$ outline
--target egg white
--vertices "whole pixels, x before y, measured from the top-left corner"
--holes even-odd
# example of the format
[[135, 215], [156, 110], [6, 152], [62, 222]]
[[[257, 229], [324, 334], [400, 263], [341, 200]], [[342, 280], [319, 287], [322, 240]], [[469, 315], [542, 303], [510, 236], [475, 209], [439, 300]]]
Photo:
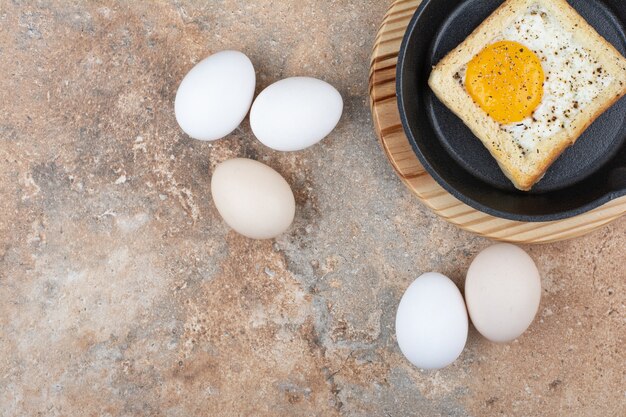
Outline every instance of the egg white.
[[[574, 118], [609, 86], [613, 79], [580, 43], [574, 39], [571, 32], [562, 27], [556, 18], [550, 15], [548, 11], [538, 5], [533, 5], [495, 39], [493, 43], [504, 40], [515, 41], [529, 48], [540, 58], [546, 76], [542, 101], [531, 116], [517, 123], [502, 125], [501, 129], [509, 133], [519, 145], [528, 151], [534, 151], [540, 139], [552, 136], [568, 126], [569, 122]], [[459, 74], [465, 79], [466, 66]]]

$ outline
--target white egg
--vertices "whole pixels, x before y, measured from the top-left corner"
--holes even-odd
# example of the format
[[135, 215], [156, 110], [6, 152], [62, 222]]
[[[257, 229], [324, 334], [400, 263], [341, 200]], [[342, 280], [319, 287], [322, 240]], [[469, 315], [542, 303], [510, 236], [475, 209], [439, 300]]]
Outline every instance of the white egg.
[[399, 347], [406, 358], [415, 366], [424, 369], [437, 369], [445, 367], [455, 361], [463, 350], [466, 343], [468, 332], [468, 320], [466, 308], [460, 291], [452, 281], [442, 274], [432, 272], [424, 274], [415, 280], [406, 291], [401, 300], [396, 315], [396, 334]]
[[251, 127], [257, 139], [270, 148], [280, 151], [295, 151], [304, 149], [317, 143], [329, 134], [335, 128], [341, 117], [343, 109], [343, 101], [339, 92], [332, 86], [324, 81], [307, 77], [293, 77], [276, 82], [265, 89], [256, 99], [251, 109], [250, 118]]
[[183, 131], [193, 138], [208, 141], [215, 140], [225, 137], [238, 127], [248, 113], [254, 94], [256, 81], [255, 70], [249, 58], [241, 52], [235, 51], [222, 51], [208, 57], [192, 68], [182, 81], [178, 89], [175, 100], [175, 113], [176, 119]]
[[474, 259], [467, 273], [465, 285], [465, 297], [470, 317], [477, 330], [486, 338], [495, 342], [509, 342], [519, 337], [531, 324], [538, 310], [541, 296], [541, 284], [539, 271], [531, 257], [523, 250], [515, 245], [507, 244], [496, 244], [484, 250]]
[[216, 167], [211, 180], [211, 192], [218, 211], [226, 223], [237, 232], [252, 239], [268, 239], [276, 237], [284, 232], [290, 227], [295, 215], [295, 200], [290, 186], [280, 174], [271, 168], [259, 162], [248, 159], [238, 158], [223, 162]]

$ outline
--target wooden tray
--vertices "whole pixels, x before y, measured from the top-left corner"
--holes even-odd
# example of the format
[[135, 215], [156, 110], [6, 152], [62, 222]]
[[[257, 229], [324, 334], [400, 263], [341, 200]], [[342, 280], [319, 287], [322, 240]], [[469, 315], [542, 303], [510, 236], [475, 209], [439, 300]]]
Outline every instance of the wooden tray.
[[513, 221], [494, 217], [476, 210], [458, 200], [441, 187], [422, 167], [404, 133], [397, 105], [396, 88], [396, 67], [398, 54], [406, 28], [421, 0], [395, 0], [387, 12], [377, 36], [372, 56], [369, 85], [370, 102], [375, 129], [385, 153], [399, 177], [412, 192], [425, 204], [437, 214], [449, 222], [461, 228], [492, 239], [517, 243], [549, 243], [581, 236], [607, 224], [626, 213], [626, 197], [614, 200], [596, 209], [578, 216], [564, 220], [541, 223], [529, 223]]

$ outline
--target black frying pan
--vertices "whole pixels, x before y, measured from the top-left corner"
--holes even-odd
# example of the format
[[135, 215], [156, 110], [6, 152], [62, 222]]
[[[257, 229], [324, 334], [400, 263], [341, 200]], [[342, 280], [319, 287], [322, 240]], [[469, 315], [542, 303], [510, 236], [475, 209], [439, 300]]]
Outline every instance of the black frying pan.
[[[516, 190], [481, 143], [462, 122], [436, 98], [427, 84], [432, 67], [451, 50], [462, 42], [480, 23], [502, 4], [504, 0], [423, 0], [409, 25], [401, 47], [397, 69], [397, 89], [399, 109], [404, 128], [415, 152], [427, 171], [450, 193], [472, 207], [495, 216], [520, 221], [549, 221], [571, 217], [600, 206], [613, 199], [626, 195], [626, 98], [621, 100], [598, 119], [552, 166], [541, 181], [529, 193]], [[626, 56], [626, 2], [622, 0], [568, 0], [571, 5], [603, 36]]]

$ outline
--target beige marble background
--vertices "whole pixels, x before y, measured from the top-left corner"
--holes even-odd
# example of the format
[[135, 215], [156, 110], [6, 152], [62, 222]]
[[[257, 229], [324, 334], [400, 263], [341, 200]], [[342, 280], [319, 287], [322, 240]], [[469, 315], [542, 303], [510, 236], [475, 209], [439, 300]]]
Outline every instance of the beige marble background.
[[[367, 101], [368, 57], [388, 1], [324, 0], [94, 1], [2, 0], [0, 12], [0, 416], [626, 416], [626, 285], [626, 217], [580, 240], [527, 248], [542, 272], [544, 293], [537, 320], [525, 335], [511, 345], [492, 345], [471, 329], [466, 351], [452, 367], [436, 372], [420, 372], [405, 361], [397, 348], [393, 329], [395, 309], [404, 289], [422, 272], [434, 270], [450, 275], [460, 287], [471, 258], [490, 242], [449, 226], [417, 202], [395, 177], [374, 138]], [[317, 76], [335, 85], [345, 98], [345, 116], [336, 131], [320, 145], [300, 153], [274, 153], [253, 140], [247, 121], [227, 139], [213, 143], [194, 142], [180, 132], [173, 116], [173, 100], [178, 83], [191, 66], [210, 53], [231, 47], [248, 53], [258, 70], [258, 90], [283, 77], [301, 75]], [[275, 241], [255, 242], [236, 235], [222, 223], [210, 199], [209, 180], [214, 164], [235, 156], [252, 157], [273, 166], [286, 177], [296, 192], [298, 209], [294, 228]]]

